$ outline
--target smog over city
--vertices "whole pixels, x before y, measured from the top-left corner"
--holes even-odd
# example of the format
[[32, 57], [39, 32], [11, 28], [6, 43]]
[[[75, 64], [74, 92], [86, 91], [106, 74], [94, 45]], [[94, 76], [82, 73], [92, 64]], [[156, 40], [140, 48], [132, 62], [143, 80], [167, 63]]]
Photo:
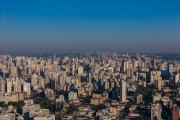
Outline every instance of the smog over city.
[[0, 3], [0, 120], [179, 120], [180, 118], [180, 1], [176, 0], [153, 0], [149, 1], [141, 0], [116, 0], [112, 1], [108, 0], [48, 0], [1, 0]]

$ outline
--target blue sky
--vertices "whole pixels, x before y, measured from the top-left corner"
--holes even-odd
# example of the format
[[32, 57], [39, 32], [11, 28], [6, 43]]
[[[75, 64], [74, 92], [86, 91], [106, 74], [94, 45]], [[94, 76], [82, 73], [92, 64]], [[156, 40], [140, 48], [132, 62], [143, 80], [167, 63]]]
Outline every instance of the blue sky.
[[147, 52], [180, 53], [180, 48], [180, 0], [153, 0], [149, 1], [143, 0], [117, 0], [112, 1], [108, 0], [15, 0], [1, 0], [1, 5], [0, 32], [1, 38], [0, 42], [1, 52], [6, 53], [65, 53], [95, 51], [105, 51], [128, 52]]

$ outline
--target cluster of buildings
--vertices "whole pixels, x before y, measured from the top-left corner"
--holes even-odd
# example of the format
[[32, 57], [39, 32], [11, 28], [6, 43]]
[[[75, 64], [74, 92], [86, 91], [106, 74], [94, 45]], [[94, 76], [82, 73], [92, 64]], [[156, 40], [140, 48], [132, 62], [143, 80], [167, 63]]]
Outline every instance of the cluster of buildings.
[[[18, 56], [14, 57], [9, 55], [0, 55], [0, 120], [16, 120], [14, 119], [23, 120], [53, 120], [57, 119], [66, 120], [71, 120], [75, 119], [80, 120], [94, 120], [98, 119], [103, 120], [128, 119], [145, 119], [154, 120], [171, 119], [176, 120], [180, 119], [180, 60], [175, 58], [167, 59], [162, 56], [137, 54], [135, 55], [102, 52], [100, 53], [87, 53], [76, 55], [72, 55], [60, 57], [53, 56], [45, 57], [37, 56], [39, 57]], [[24, 104], [20, 106], [14, 106], [9, 103], [12, 102], [17, 103], [22, 100]], [[52, 106], [48, 107], [48, 103], [43, 101], [49, 101]]]

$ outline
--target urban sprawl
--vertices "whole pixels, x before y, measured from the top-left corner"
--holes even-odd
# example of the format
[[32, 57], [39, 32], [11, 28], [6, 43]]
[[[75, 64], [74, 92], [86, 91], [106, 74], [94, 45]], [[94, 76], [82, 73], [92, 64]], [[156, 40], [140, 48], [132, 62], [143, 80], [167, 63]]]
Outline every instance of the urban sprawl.
[[0, 55], [0, 120], [172, 120], [180, 120], [180, 60], [172, 57], [166, 58], [159, 55], [133, 54], [122, 54], [106, 52], [100, 52], [98, 53], [84, 53], [76, 55], [56, 56], [22, 56]]

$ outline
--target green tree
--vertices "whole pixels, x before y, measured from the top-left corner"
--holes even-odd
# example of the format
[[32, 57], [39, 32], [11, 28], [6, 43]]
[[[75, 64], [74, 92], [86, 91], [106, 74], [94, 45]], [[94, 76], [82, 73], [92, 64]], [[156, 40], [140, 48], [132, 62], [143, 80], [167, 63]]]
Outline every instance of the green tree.
[[71, 114], [75, 111], [79, 111], [78, 110], [77, 106], [70, 104], [70, 105], [67, 110], [67, 114]]
[[3, 101], [1, 102], [0, 103], [0, 107], [2, 107], [3, 108], [9, 106]]
[[7, 103], [9, 104], [7, 105], [12, 105], [16, 107], [18, 107], [24, 105], [24, 101], [12, 102], [11, 101]]
[[154, 120], [158, 120], [157, 116], [156, 116], [152, 119]]
[[106, 107], [106, 106], [102, 104], [94, 106], [91, 108], [91, 109], [95, 111], [99, 111], [99, 110], [107, 108]]

